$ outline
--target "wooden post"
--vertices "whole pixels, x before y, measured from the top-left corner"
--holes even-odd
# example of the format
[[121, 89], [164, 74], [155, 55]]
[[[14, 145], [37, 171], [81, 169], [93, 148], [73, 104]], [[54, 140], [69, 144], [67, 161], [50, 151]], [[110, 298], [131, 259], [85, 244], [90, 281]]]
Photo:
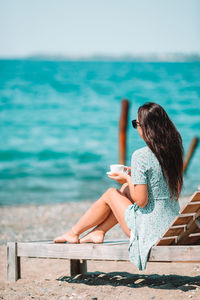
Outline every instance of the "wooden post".
[[125, 100], [122, 100], [121, 113], [119, 127], [119, 163], [125, 165], [126, 163], [126, 146], [127, 128], [128, 114], [129, 106], [129, 102], [127, 99], [123, 99]]
[[87, 274], [87, 260], [80, 260], [80, 274]]
[[198, 144], [199, 139], [197, 137], [193, 138], [193, 139], [190, 145], [187, 155], [186, 155], [183, 167], [183, 172], [186, 172], [188, 165], [195, 150]]
[[21, 276], [20, 265], [20, 257], [17, 256], [17, 243], [15, 242], [9, 242], [7, 246], [7, 278], [9, 282], [14, 282], [18, 280]]
[[70, 260], [70, 275], [73, 276], [77, 275], [78, 274], [86, 274], [87, 272], [87, 261], [85, 260], [74, 259]]

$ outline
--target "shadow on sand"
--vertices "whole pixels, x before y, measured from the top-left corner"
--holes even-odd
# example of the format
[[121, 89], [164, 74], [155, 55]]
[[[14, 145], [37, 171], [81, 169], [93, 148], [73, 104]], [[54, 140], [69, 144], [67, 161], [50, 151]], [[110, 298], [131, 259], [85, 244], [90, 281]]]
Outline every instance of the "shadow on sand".
[[125, 272], [113, 272], [109, 273], [96, 272], [92, 273], [89, 273], [85, 275], [80, 274], [75, 276], [64, 276], [57, 279], [59, 281], [64, 281], [70, 283], [74, 283], [92, 285], [100, 285], [123, 286], [127, 286], [133, 288], [137, 288], [148, 287], [158, 289], [177, 289], [187, 292], [185, 291], [193, 290], [200, 286], [200, 276], [196, 276], [192, 277], [191, 276], [171, 275], [157, 275], [159, 274], [145, 275], [132, 274]]

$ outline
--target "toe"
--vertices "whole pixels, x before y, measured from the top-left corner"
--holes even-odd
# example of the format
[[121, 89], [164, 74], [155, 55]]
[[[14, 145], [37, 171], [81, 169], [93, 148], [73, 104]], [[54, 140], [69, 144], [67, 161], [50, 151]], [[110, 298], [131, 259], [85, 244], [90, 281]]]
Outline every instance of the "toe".
[[65, 238], [64, 240], [63, 236], [60, 236], [54, 239], [54, 243], [64, 243], [65, 242]]

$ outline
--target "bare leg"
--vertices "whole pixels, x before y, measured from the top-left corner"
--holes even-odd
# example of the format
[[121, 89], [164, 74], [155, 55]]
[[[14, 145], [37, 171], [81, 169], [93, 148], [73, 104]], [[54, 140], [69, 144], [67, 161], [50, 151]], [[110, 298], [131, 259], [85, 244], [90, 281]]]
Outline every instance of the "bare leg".
[[80, 243], [102, 243], [104, 239], [104, 237], [107, 231], [109, 230], [118, 223], [118, 221], [112, 212], [112, 210], [106, 220], [104, 221], [93, 229], [93, 230], [80, 239]]
[[99, 224], [105, 220], [108, 216], [109, 215], [111, 210], [110, 209], [102, 199], [104, 199], [108, 191], [107, 191], [86, 211], [86, 212], [72, 228], [72, 229], [68, 231], [64, 234], [63, 235], [56, 238], [54, 240], [55, 243], [65, 243], [63, 242], [78, 243], [79, 241], [79, 235], [85, 231]]
[[115, 217], [120, 224], [125, 233], [129, 236], [130, 235], [130, 231], [125, 221], [124, 216], [125, 211], [128, 206], [133, 203], [121, 192], [113, 188], [110, 188], [103, 194], [101, 198], [94, 203], [86, 212], [73, 227], [72, 230], [68, 231], [63, 235], [55, 239], [54, 242], [65, 242], [67, 241], [73, 243], [78, 243], [78, 236], [85, 231], [104, 222], [112, 211]]
[[[108, 231], [118, 223], [118, 221], [114, 215], [112, 211], [111, 211], [109, 215], [102, 223], [97, 226], [90, 232], [82, 238], [80, 239], [80, 243], [102, 243], [104, 239], [104, 237], [107, 231]], [[121, 187], [120, 191], [123, 195], [130, 199], [133, 204], [133, 201], [130, 195], [129, 189], [127, 184], [125, 184]]]

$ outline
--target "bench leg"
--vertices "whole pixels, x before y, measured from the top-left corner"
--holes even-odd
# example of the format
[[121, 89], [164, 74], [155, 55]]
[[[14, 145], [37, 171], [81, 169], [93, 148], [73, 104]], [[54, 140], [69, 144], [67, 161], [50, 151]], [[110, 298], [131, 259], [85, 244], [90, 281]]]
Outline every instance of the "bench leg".
[[21, 258], [17, 256], [17, 243], [13, 242], [9, 242], [7, 246], [7, 278], [9, 282], [14, 282], [18, 280], [21, 276], [20, 259]]
[[85, 260], [70, 260], [70, 275], [73, 276], [74, 276], [78, 274], [86, 274], [87, 272], [87, 261]]

